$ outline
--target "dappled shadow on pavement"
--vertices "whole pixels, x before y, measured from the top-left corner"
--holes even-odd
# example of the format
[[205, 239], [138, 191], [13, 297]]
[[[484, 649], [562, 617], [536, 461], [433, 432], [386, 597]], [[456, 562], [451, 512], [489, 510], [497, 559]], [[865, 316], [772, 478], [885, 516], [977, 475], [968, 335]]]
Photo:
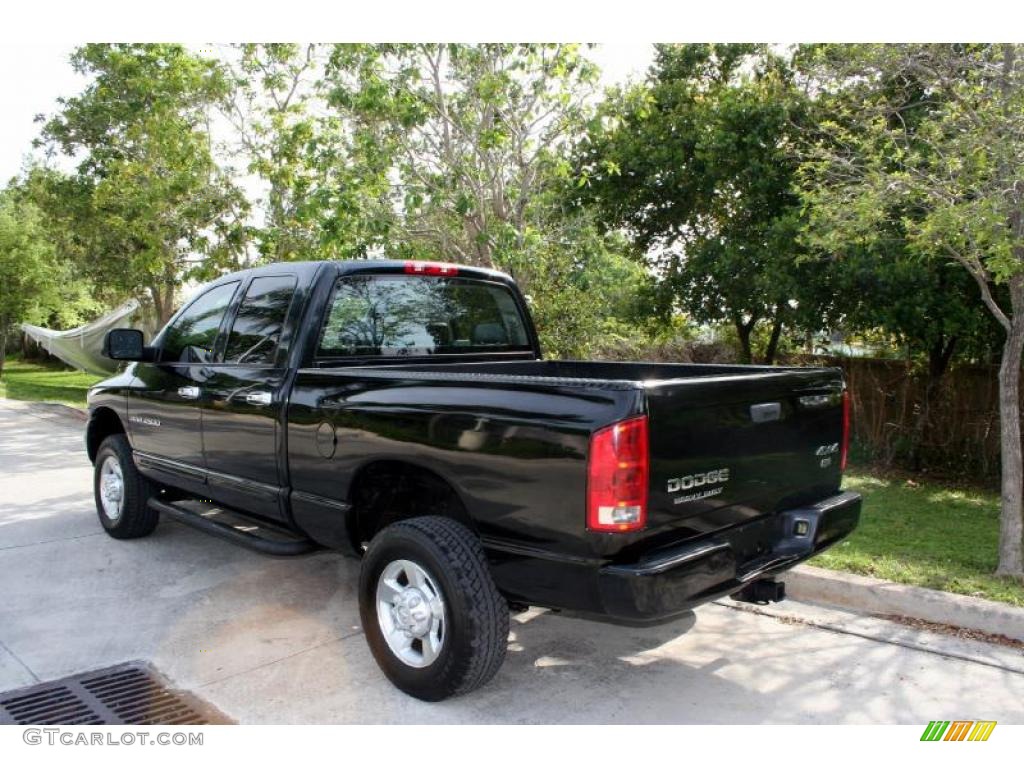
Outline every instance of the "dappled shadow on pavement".
[[[120, 542], [103, 535], [96, 517], [79, 433], [0, 413], [0, 458], [11, 489], [0, 508], [0, 581], [5, 586], [0, 608], [0, 641], [18, 661], [44, 680], [131, 659], [150, 659], [177, 684], [195, 690], [241, 722], [450, 723], [759, 723], [763, 722], [922, 723], [937, 717], [982, 717], [1008, 722], [1024, 720], [1024, 675], [712, 605], [673, 623], [643, 629], [606, 625], [535, 611], [513, 617], [507, 662], [490, 684], [467, 696], [432, 705], [417, 701], [395, 690], [376, 668], [361, 633], [356, 592], [360, 563], [326, 551], [295, 558], [270, 558], [165, 520], [149, 538]], [[0, 689], [21, 684], [24, 671], [0, 660]]]

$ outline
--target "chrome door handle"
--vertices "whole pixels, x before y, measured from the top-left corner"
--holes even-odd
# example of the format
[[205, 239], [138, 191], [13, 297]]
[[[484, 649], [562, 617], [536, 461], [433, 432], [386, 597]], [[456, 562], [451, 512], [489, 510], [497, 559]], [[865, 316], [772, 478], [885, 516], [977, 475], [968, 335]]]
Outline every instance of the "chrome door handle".
[[246, 402], [252, 405], [267, 406], [272, 403], [272, 393], [265, 391], [256, 391], [254, 392], [249, 392], [246, 396]]
[[196, 386], [186, 386], [178, 388], [177, 392], [179, 396], [185, 399], [195, 400], [199, 398], [201, 394], [200, 388]]

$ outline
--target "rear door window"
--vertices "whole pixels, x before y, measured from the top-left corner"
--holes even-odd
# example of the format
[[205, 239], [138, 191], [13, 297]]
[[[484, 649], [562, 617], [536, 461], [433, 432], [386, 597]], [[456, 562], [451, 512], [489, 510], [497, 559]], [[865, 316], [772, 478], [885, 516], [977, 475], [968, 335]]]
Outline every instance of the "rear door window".
[[317, 357], [386, 356], [421, 356], [438, 354], [530, 351], [531, 347], [520, 308], [512, 292], [504, 285], [471, 279], [408, 275], [344, 276], [336, 285], [327, 318], [321, 332]]
[[296, 290], [297, 280], [293, 275], [255, 277], [247, 289], [232, 325], [224, 353], [224, 362], [229, 363], [257, 365], [274, 365], [277, 350], [286, 317]]

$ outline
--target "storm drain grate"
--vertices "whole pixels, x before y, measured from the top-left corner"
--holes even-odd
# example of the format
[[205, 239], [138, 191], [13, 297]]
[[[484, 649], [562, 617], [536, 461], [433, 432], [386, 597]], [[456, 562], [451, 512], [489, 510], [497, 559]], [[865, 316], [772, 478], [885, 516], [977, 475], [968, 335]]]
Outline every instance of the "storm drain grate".
[[162, 677], [147, 665], [140, 663], [129, 663], [72, 676], [0, 694], [0, 724], [45, 725], [111, 725], [128, 724], [151, 725], [203, 725], [229, 722], [223, 715], [188, 693], [170, 689]]

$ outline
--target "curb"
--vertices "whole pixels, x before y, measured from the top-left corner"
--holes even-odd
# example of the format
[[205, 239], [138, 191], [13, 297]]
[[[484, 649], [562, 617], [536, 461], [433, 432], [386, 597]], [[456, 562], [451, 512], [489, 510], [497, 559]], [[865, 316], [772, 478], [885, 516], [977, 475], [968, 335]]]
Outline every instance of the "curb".
[[801, 565], [793, 569], [783, 576], [788, 596], [800, 601], [836, 606], [860, 612], [881, 615], [893, 614], [934, 623], [965, 628], [1024, 641], [1024, 609], [988, 600], [891, 582], [854, 574]]

